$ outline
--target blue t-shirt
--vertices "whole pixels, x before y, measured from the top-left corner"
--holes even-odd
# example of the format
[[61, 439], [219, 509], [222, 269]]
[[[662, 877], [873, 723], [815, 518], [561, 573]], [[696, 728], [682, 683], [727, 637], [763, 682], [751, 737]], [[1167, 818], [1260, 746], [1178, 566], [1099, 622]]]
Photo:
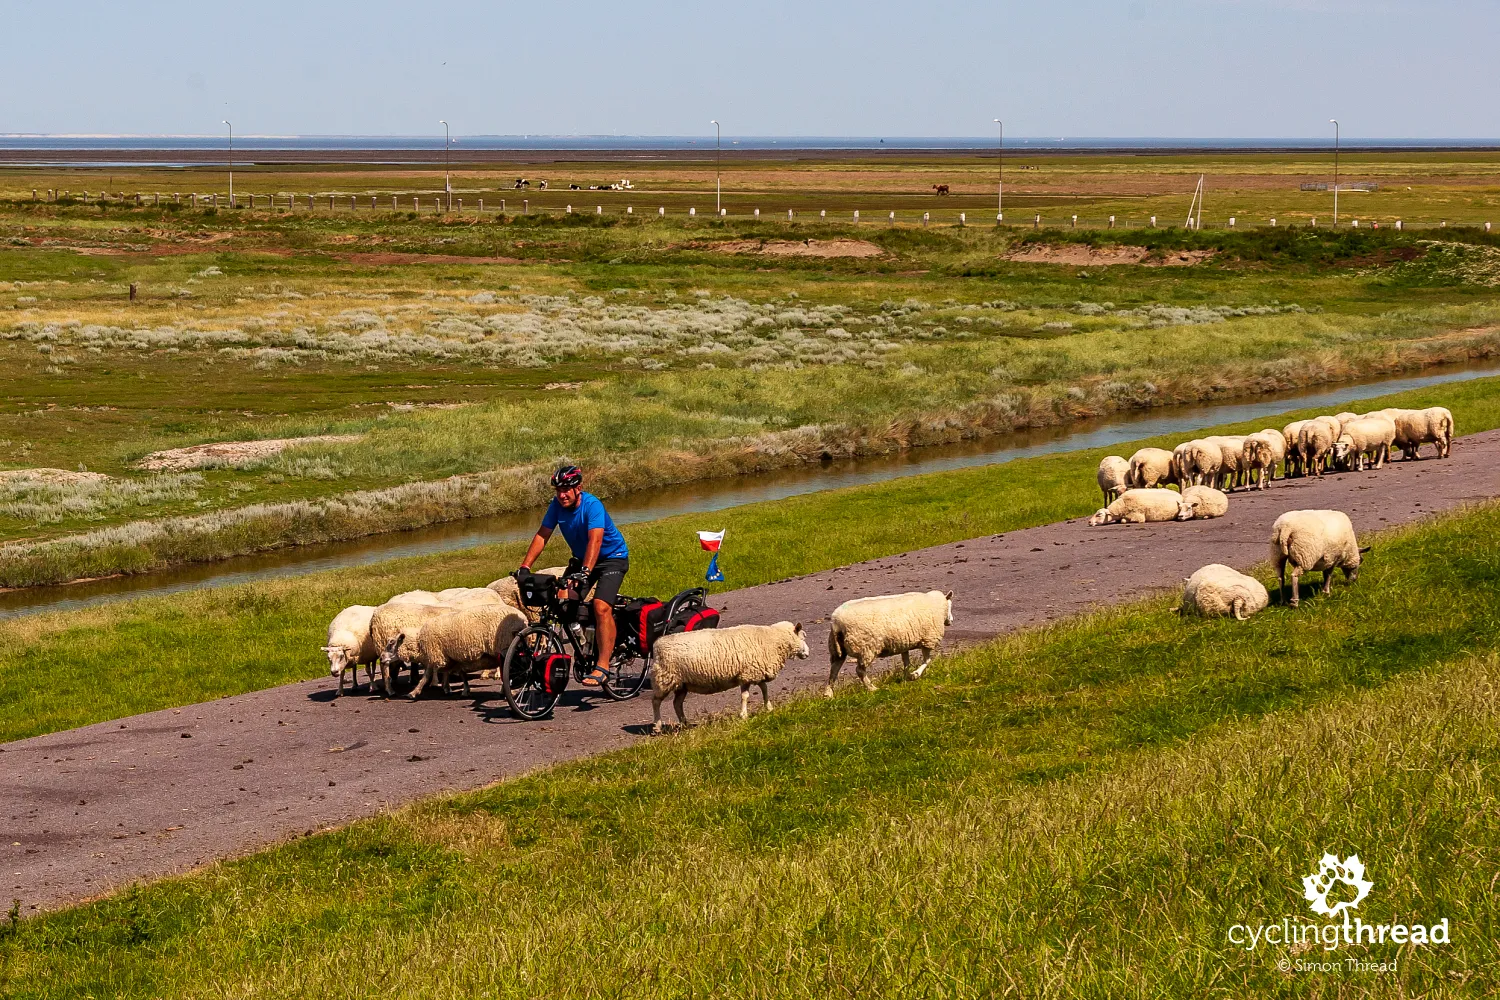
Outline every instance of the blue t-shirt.
[[625, 541], [601, 501], [591, 493], [582, 491], [578, 505], [571, 510], [565, 509], [556, 498], [549, 505], [542, 522], [543, 529], [560, 528], [573, 556], [581, 561], [584, 557], [587, 549], [589, 530], [602, 527], [604, 531], [599, 559], [628, 559], [628, 550]]

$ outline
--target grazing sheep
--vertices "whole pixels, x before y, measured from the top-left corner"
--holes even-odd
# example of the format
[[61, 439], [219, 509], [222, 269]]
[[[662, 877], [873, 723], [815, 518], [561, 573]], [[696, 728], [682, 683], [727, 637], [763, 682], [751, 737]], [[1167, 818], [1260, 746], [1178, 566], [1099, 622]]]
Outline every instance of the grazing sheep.
[[1164, 487], [1177, 481], [1172, 452], [1157, 448], [1142, 448], [1135, 452], [1129, 460], [1129, 477], [1126, 488], [1141, 488]]
[[[387, 695], [394, 696], [394, 680], [403, 666], [412, 666], [412, 661], [406, 657], [415, 653], [415, 641], [423, 625], [428, 621], [456, 609], [445, 604], [388, 603], [375, 609], [371, 619], [371, 637], [378, 650], [378, 661], [384, 676]], [[399, 649], [398, 637], [403, 637], [408, 646], [404, 653]]]
[[1182, 491], [1182, 500], [1192, 508], [1192, 517], [1196, 519], [1216, 518], [1226, 514], [1229, 506], [1227, 495], [1221, 491], [1207, 486], [1192, 486]]
[[1392, 420], [1383, 416], [1365, 416], [1352, 419], [1343, 423], [1342, 432], [1334, 445], [1333, 460], [1338, 467], [1358, 471], [1368, 467], [1368, 462], [1373, 460], [1375, 469], [1380, 469], [1389, 459], [1390, 449], [1395, 441], [1396, 427]]
[[1306, 420], [1297, 420], [1286, 425], [1282, 432], [1284, 441], [1285, 455], [1285, 478], [1292, 478], [1306, 475], [1306, 469], [1302, 465], [1299, 448], [1300, 430], [1309, 422]]
[[[412, 700], [418, 698], [434, 678], [440, 678], [446, 695], [451, 674], [462, 676], [465, 696], [470, 695], [469, 676], [496, 666], [514, 637], [529, 624], [526, 615], [514, 608], [497, 602], [476, 604], [450, 611], [423, 623], [414, 638], [415, 648], [411, 654], [412, 662], [423, 670], [422, 677], [411, 693]], [[393, 640], [392, 651], [396, 653], [409, 637], [403, 632]]]
[[1119, 456], [1106, 456], [1099, 464], [1095, 479], [1104, 495], [1104, 503], [1113, 502], [1129, 486], [1131, 467], [1127, 460]]
[[790, 657], [806, 659], [810, 653], [801, 625], [783, 621], [772, 625], [745, 625], [672, 634], [655, 641], [652, 671], [653, 703], [653, 733], [661, 733], [661, 702], [670, 694], [674, 695], [673, 705], [679, 724], [685, 725], [684, 701], [689, 692], [709, 695], [738, 685], [742, 691], [741, 718], [748, 718], [749, 685], [758, 684], [766, 711], [772, 710], [767, 684], [776, 678]]
[[[851, 600], [840, 605], [830, 616], [829, 648], [830, 670], [825, 696], [832, 697], [834, 683], [847, 657], [854, 657], [858, 676], [868, 691], [876, 690], [866, 671], [877, 659], [898, 654], [911, 677], [919, 679], [942, 641], [945, 627], [952, 623], [952, 593], [934, 590]], [[922, 662], [913, 671], [909, 657], [912, 650], [921, 650]]]
[[358, 687], [358, 668], [362, 665], [366, 666], [369, 674], [369, 684], [373, 686], [379, 649], [372, 641], [370, 629], [371, 616], [376, 609], [372, 606], [355, 605], [342, 610], [328, 625], [327, 644], [321, 648], [328, 655], [331, 676], [338, 678], [337, 696], [341, 696], [346, 672], [350, 675], [351, 689]]
[[1217, 486], [1220, 490], [1233, 491], [1243, 481], [1245, 470], [1243, 455], [1245, 440], [1245, 436], [1213, 436], [1202, 440], [1218, 446], [1221, 458]]
[[1285, 590], [1286, 566], [1290, 564], [1292, 571], [1292, 588], [1291, 607], [1299, 606], [1299, 579], [1302, 573], [1317, 570], [1323, 573], [1323, 594], [1330, 593], [1333, 569], [1342, 569], [1349, 583], [1357, 581], [1362, 551], [1358, 546], [1352, 524], [1345, 512], [1329, 510], [1300, 510], [1283, 513], [1273, 524], [1269, 549], [1280, 583], [1279, 594]]
[[1252, 482], [1260, 489], [1265, 490], [1275, 478], [1277, 467], [1286, 458], [1286, 443], [1282, 432], [1274, 429], [1265, 429], [1246, 436], [1242, 452], [1242, 465], [1247, 475], [1247, 483]]
[[1181, 444], [1174, 450], [1174, 463], [1179, 484], [1183, 486], [1194, 485], [1209, 485], [1216, 481], [1223, 462], [1221, 450], [1217, 445], [1206, 439], [1195, 439]]
[[1361, 415], [1346, 411], [1333, 416], [1333, 419], [1339, 421], [1342, 430], [1343, 425], [1357, 418]]
[[1128, 523], [1139, 523], [1189, 519], [1193, 516], [1191, 504], [1185, 502], [1179, 493], [1153, 489], [1130, 489], [1105, 508], [1101, 508], [1088, 520], [1091, 527], [1119, 522]]
[[1297, 446], [1299, 453], [1299, 461], [1304, 475], [1314, 474], [1321, 478], [1325, 473], [1328, 461], [1341, 430], [1340, 422], [1329, 416], [1319, 416], [1306, 422], [1299, 430]]
[[1257, 580], [1222, 564], [1210, 564], [1194, 572], [1187, 580], [1179, 609], [1180, 613], [1194, 613], [1205, 617], [1230, 616], [1242, 621], [1268, 606], [1270, 597], [1265, 587]]
[[1421, 444], [1431, 443], [1435, 445], [1440, 458], [1448, 457], [1454, 430], [1454, 422], [1450, 411], [1442, 407], [1432, 407], [1427, 409], [1415, 410], [1393, 408], [1377, 412], [1392, 419], [1396, 427], [1395, 445], [1400, 449], [1405, 460], [1419, 460]]

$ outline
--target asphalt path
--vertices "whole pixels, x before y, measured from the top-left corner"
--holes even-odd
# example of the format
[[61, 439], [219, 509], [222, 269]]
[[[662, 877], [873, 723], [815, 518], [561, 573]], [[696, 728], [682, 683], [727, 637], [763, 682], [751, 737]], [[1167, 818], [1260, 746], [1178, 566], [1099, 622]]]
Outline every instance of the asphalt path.
[[[621, 747], [649, 737], [650, 694], [619, 704], [571, 690], [551, 721], [516, 722], [494, 683], [476, 684], [473, 695], [390, 701], [363, 694], [335, 698], [332, 679], [325, 678], [4, 744], [0, 757], [0, 898], [18, 898], [26, 914], [51, 909], [369, 816], [441, 791], [470, 789], [562, 761]], [[1098, 607], [1142, 598], [1174, 586], [1199, 566], [1216, 561], [1245, 569], [1266, 559], [1270, 524], [1286, 509], [1333, 508], [1347, 511], [1361, 534], [1500, 495], [1500, 430], [1459, 439], [1449, 460], [1398, 461], [1379, 471], [1278, 482], [1269, 490], [1233, 494], [1228, 515], [1215, 520], [1092, 528], [1076, 520], [928, 548], [718, 595], [724, 625], [796, 620], [806, 624], [812, 658], [792, 661], [774, 685], [772, 696], [823, 684], [827, 677], [826, 617], [844, 599], [937, 588], [956, 592], [947, 649]], [[738, 707], [738, 692], [687, 699], [690, 718]], [[851, 664], [841, 682], [852, 683]]]

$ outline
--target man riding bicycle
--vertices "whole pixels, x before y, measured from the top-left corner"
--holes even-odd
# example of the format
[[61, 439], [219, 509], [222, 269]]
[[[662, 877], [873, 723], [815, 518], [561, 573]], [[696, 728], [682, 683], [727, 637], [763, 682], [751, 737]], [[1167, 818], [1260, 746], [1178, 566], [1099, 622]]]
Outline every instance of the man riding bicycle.
[[616, 637], [613, 604], [629, 566], [628, 547], [601, 501], [592, 494], [581, 490], [583, 475], [578, 466], [569, 465], [558, 468], [550, 480], [556, 494], [520, 565], [520, 570], [529, 572], [556, 528], [560, 528], [573, 556], [567, 566], [565, 582], [581, 600], [593, 586], [592, 609], [594, 613], [596, 654], [595, 667], [582, 682], [583, 686], [598, 688], [606, 676], [605, 669], [610, 663]]

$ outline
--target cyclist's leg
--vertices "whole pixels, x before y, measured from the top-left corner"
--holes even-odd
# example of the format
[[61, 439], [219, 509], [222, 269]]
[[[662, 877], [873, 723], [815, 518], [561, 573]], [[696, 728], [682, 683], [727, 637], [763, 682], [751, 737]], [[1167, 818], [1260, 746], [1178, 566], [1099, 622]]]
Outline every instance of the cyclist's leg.
[[589, 686], [595, 686], [601, 679], [610, 662], [616, 638], [616, 629], [613, 612], [613, 606], [628, 568], [628, 560], [601, 560], [590, 578], [594, 588], [592, 607], [595, 617], [595, 633], [596, 669], [585, 682]]

